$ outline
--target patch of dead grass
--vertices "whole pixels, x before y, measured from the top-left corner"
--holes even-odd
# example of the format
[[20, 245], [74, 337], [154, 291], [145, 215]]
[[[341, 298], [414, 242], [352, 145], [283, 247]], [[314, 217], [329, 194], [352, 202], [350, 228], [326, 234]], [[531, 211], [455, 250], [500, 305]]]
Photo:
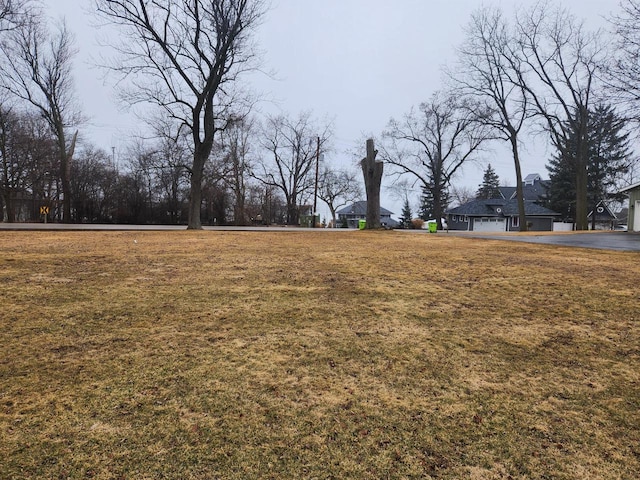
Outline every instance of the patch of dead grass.
[[637, 291], [637, 254], [388, 232], [235, 233], [231, 232], [112, 232], [90, 233], [3, 232], [0, 265], [2, 309], [0, 340], [0, 470], [1, 478], [172, 478], [179, 479], [310, 478], [559, 478], [634, 478], [640, 469], [640, 310]]

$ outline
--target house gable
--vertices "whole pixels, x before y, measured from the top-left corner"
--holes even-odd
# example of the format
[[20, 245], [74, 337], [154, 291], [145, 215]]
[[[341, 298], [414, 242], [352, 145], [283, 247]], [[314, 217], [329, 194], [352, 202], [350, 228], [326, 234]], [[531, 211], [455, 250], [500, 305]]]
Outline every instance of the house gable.
[[[518, 203], [515, 199], [491, 199], [487, 200], [475, 200], [446, 211], [450, 230], [472, 230], [492, 228], [509, 231], [520, 231]], [[527, 222], [532, 230], [549, 231], [553, 230], [553, 219], [559, 215], [557, 213], [532, 201], [525, 201], [525, 213]]]
[[627, 222], [628, 230], [637, 232], [640, 231], [640, 183], [636, 183], [619, 190], [619, 193], [626, 193], [629, 197], [629, 206]]
[[[597, 222], [604, 221], [608, 221], [617, 220], [617, 217], [603, 201], [600, 201], [595, 208], [595, 219]], [[588, 214], [588, 218], [592, 219], [594, 214], [593, 210]]]
[[[366, 219], [367, 207], [367, 201], [358, 201], [337, 211], [338, 223], [346, 222], [349, 228], [358, 228], [358, 221], [362, 219]], [[392, 228], [396, 226], [397, 222], [391, 218], [392, 212], [381, 206], [380, 209], [380, 219], [383, 226]]]

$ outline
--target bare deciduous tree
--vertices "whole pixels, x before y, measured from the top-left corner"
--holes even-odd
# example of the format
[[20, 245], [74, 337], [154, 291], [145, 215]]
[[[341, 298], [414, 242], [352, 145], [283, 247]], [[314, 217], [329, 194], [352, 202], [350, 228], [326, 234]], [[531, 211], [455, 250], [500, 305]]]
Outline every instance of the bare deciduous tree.
[[475, 191], [472, 187], [466, 186], [453, 186], [451, 190], [451, 194], [452, 202], [455, 206], [462, 205], [476, 199]]
[[3, 59], [0, 63], [0, 80], [4, 89], [19, 98], [31, 104], [46, 121], [57, 142], [60, 165], [61, 188], [63, 196], [63, 221], [71, 222], [71, 197], [70, 180], [71, 164], [77, 136], [77, 132], [69, 140], [68, 129], [79, 124], [81, 117], [75, 100], [72, 73], [72, 62], [76, 52], [73, 36], [64, 23], [60, 24], [54, 33], [50, 33], [44, 22], [44, 16], [36, 11], [32, 15], [9, 33], [9, 38], [3, 43], [1, 48]]
[[29, 10], [30, 0], [0, 0], [0, 32], [5, 31], [12, 30], [18, 27], [28, 16], [31, 12]]
[[443, 200], [453, 177], [467, 161], [471, 161], [480, 150], [485, 141], [489, 139], [490, 129], [478, 121], [475, 109], [454, 97], [437, 93], [427, 102], [422, 103], [417, 110], [412, 109], [401, 121], [392, 119], [383, 135], [386, 142], [381, 154], [385, 162], [396, 167], [401, 175], [407, 174], [416, 178], [423, 188], [433, 196], [434, 206], [434, 215], [440, 229], [444, 210]]
[[190, 132], [193, 145], [193, 158], [190, 168], [191, 181], [188, 228], [201, 229], [202, 182], [205, 164], [212, 150], [216, 133], [224, 129], [230, 119], [229, 106], [237, 100], [233, 89], [239, 74], [253, 66], [255, 57], [250, 36], [265, 12], [264, 2], [260, 0], [169, 0], [162, 2], [151, 2], [143, 0], [94, 0], [99, 16], [122, 30], [122, 42], [115, 46], [120, 58], [111, 68], [129, 81], [132, 87], [128, 92], [127, 101], [133, 104], [141, 102], [154, 104], [162, 108], [168, 116], [177, 120]]
[[295, 119], [285, 115], [268, 117], [263, 128], [263, 146], [268, 153], [268, 159], [256, 166], [261, 171], [254, 171], [252, 175], [265, 185], [277, 188], [284, 196], [287, 206], [287, 224], [294, 225], [299, 224], [299, 205], [306, 195], [310, 194], [314, 184], [318, 147], [321, 152], [325, 150], [331, 134], [331, 127], [328, 123], [319, 127], [313, 120], [310, 112], [302, 112]]
[[366, 229], [377, 229], [381, 227], [381, 205], [380, 198], [382, 177], [384, 170], [384, 162], [376, 158], [378, 153], [374, 145], [374, 139], [370, 138], [365, 142], [366, 155], [360, 162], [361, 169], [363, 174], [366, 198]]
[[221, 178], [233, 195], [233, 212], [235, 225], [246, 225], [250, 219], [246, 210], [247, 188], [247, 178], [251, 169], [250, 158], [252, 143], [255, 139], [256, 129], [255, 122], [249, 118], [239, 118], [222, 134], [221, 149], [222, 156], [217, 162]]
[[606, 82], [618, 107], [622, 107], [626, 117], [632, 119], [636, 122], [640, 122], [640, 64], [638, 60], [640, 56], [640, 0], [625, 0], [621, 3], [622, 13], [612, 17], [610, 21], [614, 29], [615, 37], [612, 53], [612, 61], [606, 63]]
[[500, 139], [509, 142], [516, 174], [516, 186], [520, 231], [526, 230], [527, 225], [523, 192], [523, 183], [519, 147], [519, 137], [529, 113], [527, 102], [528, 98], [523, 83], [523, 65], [513, 36], [500, 10], [487, 8], [482, 8], [473, 14], [466, 31], [466, 40], [460, 48], [458, 69], [450, 76], [463, 95], [469, 95], [481, 105], [483, 114], [479, 120], [497, 132]]
[[[553, 145], [562, 152], [563, 146], [569, 144], [570, 134], [574, 131], [577, 150], [574, 159], [576, 166], [576, 230], [588, 229], [587, 171], [588, 155], [588, 132], [589, 110], [593, 102], [599, 71], [604, 62], [604, 50], [600, 41], [600, 32], [588, 32], [580, 22], [565, 9], [557, 8], [547, 1], [538, 3], [534, 7], [517, 18], [516, 27], [522, 62], [528, 71], [527, 79], [522, 83], [544, 128], [550, 134]], [[567, 162], [571, 156], [566, 155]]]
[[[28, 155], [24, 155], [24, 141], [28, 138], [21, 132], [19, 116], [11, 109], [0, 105], [0, 199], [4, 205], [4, 209], [6, 213], [6, 222], [13, 223], [16, 219], [14, 200], [16, 194], [25, 192], [27, 188], [28, 174]], [[4, 220], [1, 207], [0, 209], [0, 221]]]
[[[57, 170], [55, 143], [44, 120], [33, 112], [22, 112], [17, 109], [11, 109], [6, 104], [0, 108], [0, 212], [4, 209], [6, 221], [29, 220], [36, 218], [38, 206], [49, 205], [49, 199], [56, 194], [55, 184], [57, 177], [49, 174]], [[31, 205], [26, 212], [24, 199], [31, 197]], [[0, 214], [0, 222], [4, 215]]]
[[356, 175], [352, 172], [345, 170], [335, 170], [331, 169], [325, 165], [320, 175], [319, 188], [318, 196], [329, 208], [332, 218], [332, 223], [335, 228], [336, 224], [336, 213], [338, 209], [352, 202], [359, 200], [362, 196], [362, 191], [360, 182], [356, 179]]

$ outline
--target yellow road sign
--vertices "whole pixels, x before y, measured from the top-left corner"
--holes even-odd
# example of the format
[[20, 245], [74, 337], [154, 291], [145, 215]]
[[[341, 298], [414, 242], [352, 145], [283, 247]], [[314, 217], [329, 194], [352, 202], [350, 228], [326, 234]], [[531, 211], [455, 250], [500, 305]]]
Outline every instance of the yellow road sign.
[[40, 209], [40, 214], [43, 215], [48, 215], [49, 213], [49, 207], [47, 206], [41, 206]]

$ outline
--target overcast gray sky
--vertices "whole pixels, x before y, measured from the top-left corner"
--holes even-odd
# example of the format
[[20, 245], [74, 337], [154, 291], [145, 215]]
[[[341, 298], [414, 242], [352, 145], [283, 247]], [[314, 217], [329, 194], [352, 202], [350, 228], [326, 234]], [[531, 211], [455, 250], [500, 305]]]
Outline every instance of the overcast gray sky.
[[[399, 117], [442, 87], [441, 66], [452, 62], [456, 47], [463, 39], [463, 29], [473, 11], [484, 5], [501, 5], [506, 11], [531, 5], [532, 1], [424, 0], [272, 0], [272, 7], [257, 34], [258, 45], [264, 52], [264, 67], [275, 72], [275, 79], [264, 75], [252, 76], [253, 89], [267, 94], [275, 102], [262, 104], [261, 109], [268, 111], [281, 110], [292, 114], [311, 109], [316, 117], [334, 120], [334, 150], [329, 160], [336, 164], [353, 165], [355, 159], [345, 152], [353, 147], [355, 142], [367, 135], [379, 135], [391, 117]], [[53, 19], [66, 18], [69, 27], [76, 35], [79, 51], [75, 71], [78, 98], [90, 123], [84, 128], [83, 137], [107, 151], [124, 149], [130, 133], [144, 130], [132, 115], [122, 112], [115, 103], [113, 86], [102, 81], [103, 72], [91, 65], [90, 56], [98, 45], [90, 11], [80, 9], [78, 4], [91, 5], [90, 1], [64, 0], [45, 0]], [[515, 184], [512, 162], [507, 153], [498, 149], [483, 155], [483, 164], [466, 166], [456, 183], [475, 188], [480, 183], [484, 166], [490, 161], [502, 180]], [[603, 18], [618, 9], [618, 0], [567, 0], [558, 2], [593, 26], [606, 27]], [[549, 153], [534, 147], [525, 150], [522, 161], [524, 174], [536, 172], [546, 176], [545, 163]], [[400, 215], [401, 204], [387, 193], [382, 204]]]

